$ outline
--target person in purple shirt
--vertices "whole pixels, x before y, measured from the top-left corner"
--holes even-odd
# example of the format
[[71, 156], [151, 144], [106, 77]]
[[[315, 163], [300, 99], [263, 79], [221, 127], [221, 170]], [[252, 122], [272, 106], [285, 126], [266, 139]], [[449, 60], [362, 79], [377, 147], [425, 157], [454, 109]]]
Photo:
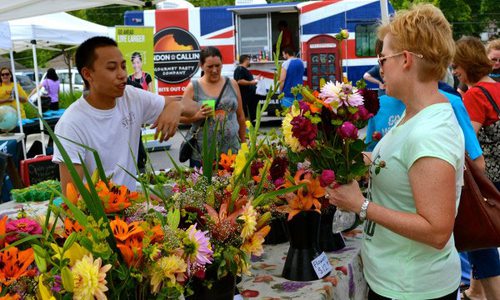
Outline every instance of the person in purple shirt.
[[[59, 110], [59, 89], [60, 85], [59, 78], [54, 68], [49, 68], [45, 78], [38, 87], [38, 89], [44, 88], [48, 95], [51, 99], [50, 108], [52, 110]], [[36, 94], [36, 89], [34, 89], [29, 96], [30, 98], [35, 92]]]

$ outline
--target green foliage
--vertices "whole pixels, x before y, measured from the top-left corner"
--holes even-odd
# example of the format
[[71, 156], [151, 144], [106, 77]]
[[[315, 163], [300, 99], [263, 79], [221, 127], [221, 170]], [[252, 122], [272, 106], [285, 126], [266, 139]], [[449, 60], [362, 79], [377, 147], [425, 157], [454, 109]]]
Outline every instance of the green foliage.
[[26, 118], [29, 119], [37, 118], [38, 114], [38, 111], [36, 107], [30, 103], [23, 103], [24, 111], [25, 109]]
[[452, 25], [454, 38], [457, 39], [464, 35], [469, 35], [478, 36], [480, 32], [484, 31], [485, 26], [491, 21], [497, 23], [496, 19], [496, 15], [498, 15], [498, 0], [481, 0], [477, 1], [455, 0], [392, 0], [391, 3], [395, 10], [410, 8], [412, 4], [419, 3], [432, 3], [441, 9], [448, 20]]
[[59, 93], [59, 108], [64, 108], [64, 109], [68, 108], [71, 104], [79, 98], [81, 97], [82, 93], [83, 92], [73, 92], [72, 94], [68, 92], [63, 92], [65, 93]]
[[[21, 64], [28, 68], [34, 68], [32, 49], [30, 48], [26, 50], [19, 52], [14, 52], [14, 58], [16, 62]], [[40, 49], [38, 48], [36, 51], [37, 56], [37, 60], [39, 68], [43, 68], [46, 67], [46, 63], [53, 58], [60, 54], [59, 52], [50, 50]]]
[[[59, 108], [63, 108], [64, 109], [68, 108], [71, 104], [79, 98], [81, 97], [82, 93], [83, 92], [74, 92], [73, 94], [69, 93], [60, 93], [59, 96]], [[38, 110], [35, 106], [30, 103], [23, 103], [24, 111], [25, 109], [26, 118], [29, 119], [37, 118], [38, 114]]]

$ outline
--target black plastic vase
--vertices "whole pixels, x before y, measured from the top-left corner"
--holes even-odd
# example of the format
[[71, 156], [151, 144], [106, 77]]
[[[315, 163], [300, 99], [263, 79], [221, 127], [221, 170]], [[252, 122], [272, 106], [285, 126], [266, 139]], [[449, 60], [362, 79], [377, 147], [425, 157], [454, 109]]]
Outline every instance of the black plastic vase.
[[273, 218], [270, 225], [271, 227], [270, 231], [266, 237], [265, 238], [264, 244], [269, 244], [271, 245], [283, 243], [288, 241], [289, 240], [286, 225], [286, 219], [284, 218]]
[[311, 262], [322, 253], [319, 247], [319, 231], [321, 215], [315, 211], [302, 211], [287, 222], [290, 241], [290, 245], [282, 274], [283, 277], [289, 280], [298, 281], [310, 281], [319, 279], [315, 272]]
[[334, 215], [336, 211], [336, 207], [332, 206], [327, 208], [322, 212], [321, 217], [320, 229], [319, 240], [319, 245], [321, 250], [326, 252], [330, 252], [339, 250], [345, 248], [345, 243], [343, 238], [340, 233], [333, 233], [332, 228], [333, 221]]
[[199, 279], [195, 279], [191, 286], [195, 294], [185, 297], [186, 300], [231, 300], [234, 298], [234, 294], [236, 285], [236, 277], [232, 275], [228, 275], [218, 280], [214, 281], [210, 290], [207, 286], [203, 285], [203, 281]]

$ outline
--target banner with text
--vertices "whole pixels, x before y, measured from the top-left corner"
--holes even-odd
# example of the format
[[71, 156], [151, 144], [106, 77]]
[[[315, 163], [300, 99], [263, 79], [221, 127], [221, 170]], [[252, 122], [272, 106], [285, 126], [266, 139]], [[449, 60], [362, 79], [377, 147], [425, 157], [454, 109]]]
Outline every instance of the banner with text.
[[154, 27], [123, 26], [116, 26], [116, 40], [127, 64], [128, 83], [140, 88], [154, 92], [154, 47]]

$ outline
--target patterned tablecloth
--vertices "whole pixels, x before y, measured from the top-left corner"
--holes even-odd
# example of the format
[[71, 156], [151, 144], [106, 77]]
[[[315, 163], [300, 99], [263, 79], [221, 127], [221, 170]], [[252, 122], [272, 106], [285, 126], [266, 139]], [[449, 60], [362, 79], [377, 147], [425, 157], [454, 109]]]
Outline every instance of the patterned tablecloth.
[[252, 275], [243, 277], [242, 281], [238, 285], [239, 290], [244, 299], [263, 299], [267, 300], [288, 299], [306, 299], [310, 300], [321, 299], [337, 299], [341, 300], [352, 299], [366, 299], [368, 290], [367, 285], [362, 273], [362, 264], [360, 256], [361, 238], [362, 240], [361, 226], [359, 228], [345, 235], [346, 247], [339, 251], [326, 253], [333, 268], [329, 276], [321, 280], [305, 282], [288, 281], [281, 276], [287, 253], [289, 247], [288, 243], [273, 245], [265, 245], [263, 257], [252, 259]]
[[33, 202], [19, 203], [13, 200], [11, 201], [0, 204], [0, 217], [3, 217], [5, 214], [11, 218], [15, 218], [20, 210], [22, 209], [30, 216], [45, 216], [49, 201], [37, 202]]
[[[252, 275], [243, 277], [238, 286], [241, 296], [245, 299], [275, 300], [280, 299], [306, 299], [310, 300], [325, 299], [345, 300], [350, 299], [366, 299], [367, 291], [367, 285], [362, 273], [362, 265], [360, 255], [359, 256], [362, 236], [361, 227], [358, 228], [344, 235], [346, 247], [338, 251], [326, 253], [333, 268], [329, 276], [320, 280], [308, 282], [287, 281], [281, 275], [290, 243], [284, 243], [276, 245], [264, 245], [264, 256], [252, 259]], [[48, 202], [28, 203], [18, 203], [11, 201], [0, 205], [0, 217], [7, 215], [14, 218], [20, 209], [24, 208], [28, 215], [45, 215]]]

